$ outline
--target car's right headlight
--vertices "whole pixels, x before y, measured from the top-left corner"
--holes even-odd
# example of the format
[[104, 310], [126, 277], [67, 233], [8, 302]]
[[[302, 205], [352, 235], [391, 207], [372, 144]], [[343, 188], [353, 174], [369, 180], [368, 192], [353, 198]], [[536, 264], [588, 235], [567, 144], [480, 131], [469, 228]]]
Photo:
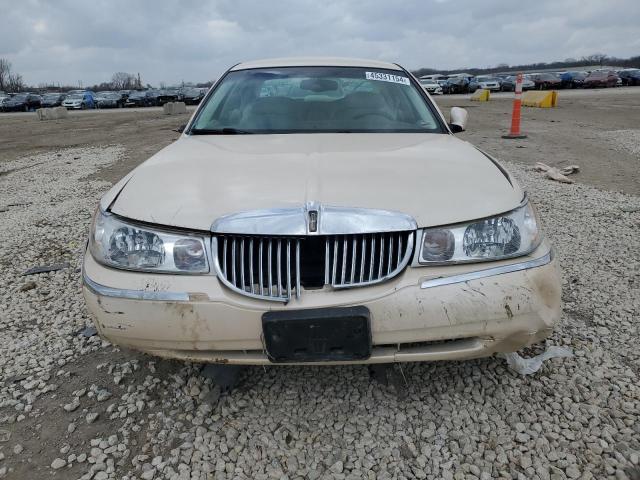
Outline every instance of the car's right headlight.
[[532, 205], [528, 202], [512, 211], [496, 216], [455, 225], [431, 228], [427, 228], [422, 231], [419, 259], [419, 263], [423, 265], [432, 265], [458, 263], [467, 263], [497, 260], [521, 256], [530, 253], [540, 245], [542, 239], [537, 215]]
[[209, 272], [209, 267], [205, 245], [205, 240], [202, 236], [170, 232], [123, 220], [116, 216], [98, 209], [95, 215], [89, 239], [89, 249], [94, 259], [100, 263], [111, 267], [137, 271], [171, 273], [185, 273], [196, 274]]

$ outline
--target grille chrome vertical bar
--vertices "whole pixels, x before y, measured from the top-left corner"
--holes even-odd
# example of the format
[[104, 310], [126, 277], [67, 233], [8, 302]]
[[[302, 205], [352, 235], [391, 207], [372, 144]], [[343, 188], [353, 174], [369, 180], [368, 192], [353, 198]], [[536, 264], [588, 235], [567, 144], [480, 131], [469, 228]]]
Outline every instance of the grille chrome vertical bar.
[[277, 293], [279, 297], [282, 297], [283, 290], [282, 287], [282, 276], [281, 267], [282, 263], [281, 258], [281, 239], [277, 239], [277, 278], [278, 283], [277, 288]]
[[398, 268], [401, 262], [404, 255], [403, 254], [403, 243], [402, 238], [403, 234], [401, 233], [402, 232], [398, 233], [398, 255], [397, 259], [396, 268]]
[[301, 240], [297, 238], [296, 243], [296, 266], [295, 264], [296, 269], [295, 273], [296, 277], [296, 298], [300, 299], [301, 291], [301, 286], [300, 263], [300, 254]]
[[343, 242], [342, 260], [341, 279], [341, 284], [345, 283], [346, 268], [347, 252], [348, 252], [347, 245], [347, 237], [345, 234]]
[[360, 269], [359, 282], [362, 283], [364, 279], [364, 274], [366, 259], [366, 237], [364, 234], [362, 237], [361, 254]]
[[332, 285], [336, 284], [337, 261], [338, 247], [338, 241], [337, 237], [335, 237], [334, 242], [333, 254], [332, 269]]
[[354, 283], [356, 266], [357, 241], [357, 239], [356, 235], [354, 235], [352, 241], [352, 259], [351, 263], [350, 282], [352, 284]]
[[227, 268], [227, 237], [224, 237], [223, 244], [223, 273], [226, 279], [227, 277], [228, 279]]
[[233, 237], [232, 244], [232, 281], [233, 285], [237, 287], [237, 283], [236, 264], [236, 239], [237, 238]]
[[325, 240], [325, 266], [324, 264], [325, 272], [325, 285], [329, 284], [330, 280], [330, 247], [329, 238], [328, 236]]
[[245, 239], [243, 238], [241, 239], [240, 248], [240, 253], [241, 269], [240, 273], [241, 285], [242, 290], [246, 290], [245, 283], [245, 264], [244, 253]]
[[287, 248], [286, 255], [287, 277], [287, 298], [291, 298], [291, 245], [291, 241], [287, 238], [286, 250]]
[[373, 281], [373, 273], [375, 256], [376, 242], [376, 238], [375, 234], [372, 234], [371, 241], [371, 252], [370, 256], [369, 277], [369, 281]]
[[249, 243], [249, 279], [251, 286], [251, 293], [255, 293], [254, 273], [253, 260], [253, 246], [254, 242], [253, 238], [250, 238]]
[[381, 234], [380, 243], [380, 252], [379, 256], [378, 273], [377, 277], [379, 280], [382, 276], [382, 270], [384, 262], [385, 240], [384, 234]]
[[259, 242], [259, 252], [258, 256], [259, 260], [259, 281], [260, 293], [263, 297], [265, 294], [264, 287], [263, 264], [263, 239], [261, 238]]
[[389, 249], [387, 265], [387, 271], [386, 275], [388, 275], [392, 270], [391, 268], [392, 264], [392, 260], [394, 251], [393, 246], [394, 248], [394, 239], [392, 234], [390, 234], [389, 237]]
[[272, 240], [273, 239], [269, 238], [268, 249], [268, 285], [269, 291], [268, 295], [273, 297], [273, 282], [272, 273], [273, 269], [272, 254]]

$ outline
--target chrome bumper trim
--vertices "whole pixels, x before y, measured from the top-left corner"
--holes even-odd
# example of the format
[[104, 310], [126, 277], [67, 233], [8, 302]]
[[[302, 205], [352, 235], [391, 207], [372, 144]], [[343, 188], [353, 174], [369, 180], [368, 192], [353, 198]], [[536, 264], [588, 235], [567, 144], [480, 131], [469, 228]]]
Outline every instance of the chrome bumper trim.
[[97, 295], [107, 297], [140, 300], [171, 301], [189, 301], [189, 294], [185, 292], [153, 291], [139, 290], [122, 289], [105, 286], [97, 283], [90, 279], [83, 270], [83, 284], [92, 292]]
[[547, 254], [535, 259], [522, 262], [485, 269], [477, 271], [444, 277], [440, 277], [423, 281], [420, 288], [424, 289], [446, 285], [465, 282], [482, 278], [520, 271], [538, 267], [548, 264], [553, 260], [554, 256], [553, 250], [550, 250]]

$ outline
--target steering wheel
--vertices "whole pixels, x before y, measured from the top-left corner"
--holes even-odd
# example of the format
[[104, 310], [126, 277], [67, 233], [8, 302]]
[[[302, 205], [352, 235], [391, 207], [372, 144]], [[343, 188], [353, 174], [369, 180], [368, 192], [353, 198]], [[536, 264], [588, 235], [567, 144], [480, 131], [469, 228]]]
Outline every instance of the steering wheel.
[[366, 112], [353, 117], [355, 119], [360, 119], [369, 116], [375, 116], [382, 117], [388, 120], [393, 121], [394, 121], [394, 119], [391, 115], [386, 112]]

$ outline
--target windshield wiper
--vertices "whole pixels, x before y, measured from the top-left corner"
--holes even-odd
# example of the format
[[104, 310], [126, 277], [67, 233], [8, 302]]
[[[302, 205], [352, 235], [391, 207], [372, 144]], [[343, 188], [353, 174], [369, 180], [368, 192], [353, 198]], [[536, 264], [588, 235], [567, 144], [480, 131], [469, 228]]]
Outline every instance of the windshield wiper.
[[190, 133], [196, 135], [226, 135], [247, 134], [252, 134], [253, 132], [241, 130], [234, 128], [228, 127], [220, 129], [202, 129], [194, 128], [190, 130]]

